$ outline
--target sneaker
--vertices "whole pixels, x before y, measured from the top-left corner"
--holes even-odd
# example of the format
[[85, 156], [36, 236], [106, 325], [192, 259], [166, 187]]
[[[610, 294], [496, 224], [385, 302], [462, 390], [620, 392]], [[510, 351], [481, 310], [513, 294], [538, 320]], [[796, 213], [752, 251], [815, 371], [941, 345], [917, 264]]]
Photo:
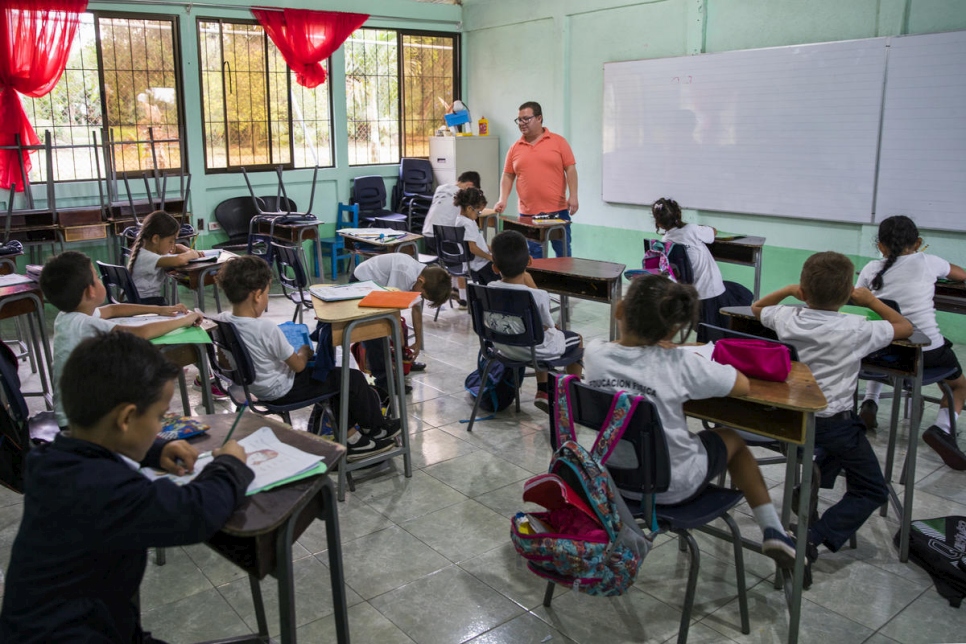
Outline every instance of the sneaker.
[[[210, 383], [210, 391], [211, 395], [214, 400], [224, 400], [229, 398], [229, 395], [219, 386], [218, 381], [213, 379]], [[193, 386], [200, 389], [202, 385], [201, 384], [200, 376], [196, 376], [193, 382]]]
[[796, 552], [795, 542], [791, 536], [774, 528], [765, 528], [763, 532], [762, 549], [762, 553], [777, 562], [779, 568], [786, 569], [790, 569], [794, 568]]
[[878, 406], [876, 402], [872, 400], [867, 400], [862, 403], [858, 414], [860, 418], [866, 426], [867, 431], [874, 431], [878, 426], [877, 418]]
[[958, 446], [954, 437], [949, 433], [941, 429], [935, 425], [931, 425], [923, 434], [923, 439], [934, 451], [938, 453], [946, 465], [955, 470], [961, 471], [966, 470], [966, 455]]
[[378, 441], [388, 439], [393, 439], [401, 433], [401, 423], [400, 419], [396, 418], [394, 419], [386, 419], [384, 423], [381, 427], [372, 429], [368, 431], [369, 438]]
[[537, 391], [533, 402], [534, 406], [544, 412], [549, 414], [550, 408], [548, 392], [542, 391]]
[[467, 301], [462, 299], [458, 300], [458, 306], [459, 310], [467, 310], [468, 306]]
[[425, 371], [428, 366], [424, 363], [413, 361], [410, 366], [410, 372], [418, 372]]
[[[819, 520], [817, 510], [818, 495], [821, 481], [821, 471], [817, 464], [812, 462], [812, 478], [807, 516], [808, 517], [807, 524], [810, 526]], [[794, 487], [791, 504], [792, 503], [791, 509], [793, 513], [798, 514], [801, 486]]]
[[359, 439], [354, 443], [347, 444], [347, 450], [346, 461], [352, 462], [364, 459], [379, 454], [386, 452], [396, 447], [396, 442], [392, 439], [373, 439], [361, 433]]

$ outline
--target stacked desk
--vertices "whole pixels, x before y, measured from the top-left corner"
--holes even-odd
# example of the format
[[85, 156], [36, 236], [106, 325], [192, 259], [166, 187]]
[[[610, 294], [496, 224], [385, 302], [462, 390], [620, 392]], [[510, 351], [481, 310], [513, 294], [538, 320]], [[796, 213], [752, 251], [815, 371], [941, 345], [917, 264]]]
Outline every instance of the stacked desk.
[[544, 259], [548, 257], [550, 239], [558, 239], [562, 241], [566, 251], [566, 232], [570, 222], [558, 220], [546, 220], [536, 219], [532, 216], [515, 216], [500, 215], [499, 220], [501, 222], [503, 231], [514, 230], [521, 233], [530, 241], [538, 242], [542, 247]]

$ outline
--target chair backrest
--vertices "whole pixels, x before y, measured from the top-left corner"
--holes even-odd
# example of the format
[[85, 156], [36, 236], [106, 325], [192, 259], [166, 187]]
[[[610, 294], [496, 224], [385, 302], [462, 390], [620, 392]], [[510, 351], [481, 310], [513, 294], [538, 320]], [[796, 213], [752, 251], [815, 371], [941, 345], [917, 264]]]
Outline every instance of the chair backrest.
[[301, 291], [307, 287], [309, 283], [306, 271], [303, 264], [300, 247], [283, 245], [272, 242], [274, 258], [280, 281], [284, 288]]
[[387, 194], [385, 184], [383, 177], [376, 175], [368, 176], [357, 177], [353, 180], [351, 192], [351, 203], [358, 204], [362, 212], [385, 209]]
[[402, 158], [400, 162], [399, 181], [401, 188], [401, 193], [404, 197], [415, 193], [432, 197], [433, 193], [434, 175], [432, 165], [428, 159], [418, 158]]
[[0, 407], [0, 483], [20, 493], [24, 492], [25, 460], [31, 445], [27, 405], [21, 392], [15, 367], [0, 357], [0, 378], [5, 404]]
[[[212, 319], [215, 326], [208, 331], [212, 342], [207, 346], [210, 367], [214, 373], [228, 382], [227, 392], [235, 404], [241, 404], [250, 398], [247, 387], [254, 382], [255, 372], [251, 356], [247, 348], [241, 340], [234, 323]], [[238, 388], [244, 392], [244, 398], [238, 395]]]
[[474, 331], [479, 337], [482, 344], [495, 343], [512, 346], [530, 347], [533, 356], [533, 349], [544, 342], [544, 331], [539, 312], [530, 289], [523, 290], [494, 287], [468, 283], [468, 301]]
[[[642, 501], [649, 495], [666, 491], [670, 485], [671, 469], [668, 447], [662, 425], [656, 408], [653, 403], [641, 398], [629, 426], [607, 461], [606, 466], [625, 499]], [[614, 392], [594, 388], [574, 379], [570, 383], [569, 399], [574, 423], [600, 432], [616, 399]], [[551, 436], [555, 437], [556, 410], [554, 406], [551, 410]], [[560, 402], [554, 398], [550, 403], [555, 406]], [[556, 391], [555, 381], [551, 386], [551, 391]], [[554, 379], [561, 377], [551, 374]]]
[[338, 204], [336, 221], [335, 222], [336, 230], [344, 228], [359, 228], [359, 204], [353, 204], [347, 205], [340, 202]]
[[215, 219], [230, 239], [237, 238], [247, 238], [251, 219], [258, 214], [250, 197], [233, 197], [218, 204], [214, 211]]
[[97, 261], [97, 265], [103, 282], [106, 288], [109, 300], [113, 303], [120, 303], [139, 304], [141, 299], [130, 272], [125, 266], [113, 265]]
[[[687, 254], [687, 246], [683, 244], [675, 243], [668, 254], [668, 262], [672, 265], [680, 283], [689, 284], [693, 284], [694, 280], [693, 269]], [[643, 241], [645, 254], [650, 250], [651, 243], [651, 239], [645, 238]]]
[[297, 204], [290, 198], [283, 196], [263, 196], [255, 198], [264, 213], [282, 213], [287, 214], [298, 213]]
[[468, 273], [468, 264], [474, 257], [470, 251], [468, 243], [464, 241], [465, 229], [461, 227], [433, 225], [433, 231], [438, 259], [441, 266], [451, 274], [465, 277]]
[[785, 346], [789, 351], [790, 357], [792, 361], [799, 361], [797, 349], [794, 345], [774, 339], [736, 331], [704, 323], [698, 325], [705, 330], [707, 339], [715, 342], [722, 339], [729, 338], [752, 339], [761, 340]]
[[[0, 382], [6, 406], [13, 420], [19, 423], [27, 423], [29, 416], [29, 409], [26, 401], [21, 391], [21, 384], [15, 365], [10, 362], [6, 356], [0, 356]], [[17, 360], [10, 351], [10, 359]], [[9, 352], [8, 348], [4, 345], [4, 349]], [[27, 435], [29, 441], [29, 431]]]

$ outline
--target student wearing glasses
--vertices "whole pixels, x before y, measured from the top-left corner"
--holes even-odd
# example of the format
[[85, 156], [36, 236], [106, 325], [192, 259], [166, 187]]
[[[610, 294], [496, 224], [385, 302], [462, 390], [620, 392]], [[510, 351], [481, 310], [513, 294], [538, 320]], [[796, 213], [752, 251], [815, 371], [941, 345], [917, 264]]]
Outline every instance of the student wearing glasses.
[[[521, 137], [513, 144], [508, 152], [501, 181], [500, 198], [494, 208], [498, 214], [503, 212], [515, 180], [517, 180], [518, 210], [521, 215], [551, 214], [555, 217], [569, 221], [578, 209], [578, 181], [574, 155], [567, 141], [561, 136], [553, 133], [543, 126], [542, 108], [538, 103], [530, 101], [520, 105], [518, 116], [515, 120], [521, 132]], [[528, 245], [532, 257], [537, 258], [543, 257], [541, 245], [531, 241]], [[564, 256], [563, 243], [559, 240], [551, 240], [556, 256]], [[566, 237], [566, 256], [571, 256], [571, 232], [567, 226]]]

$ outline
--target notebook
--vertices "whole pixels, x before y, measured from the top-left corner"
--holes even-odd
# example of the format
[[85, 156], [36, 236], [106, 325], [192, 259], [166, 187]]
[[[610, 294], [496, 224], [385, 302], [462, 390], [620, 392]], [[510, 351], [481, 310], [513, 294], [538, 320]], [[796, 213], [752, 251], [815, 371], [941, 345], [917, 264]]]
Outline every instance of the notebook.
[[291, 345], [296, 351], [305, 345], [314, 348], [310, 335], [309, 329], [307, 325], [287, 321], [278, 325]]
[[199, 263], [213, 261], [219, 258], [222, 251], [219, 249], [211, 249], [209, 250], [199, 251], [203, 253], [201, 257], [190, 260], [188, 263]]
[[312, 295], [326, 302], [335, 302], [363, 298], [371, 292], [377, 290], [382, 290], [382, 287], [371, 281], [363, 281], [344, 285], [334, 286], [314, 285], [309, 288]]

